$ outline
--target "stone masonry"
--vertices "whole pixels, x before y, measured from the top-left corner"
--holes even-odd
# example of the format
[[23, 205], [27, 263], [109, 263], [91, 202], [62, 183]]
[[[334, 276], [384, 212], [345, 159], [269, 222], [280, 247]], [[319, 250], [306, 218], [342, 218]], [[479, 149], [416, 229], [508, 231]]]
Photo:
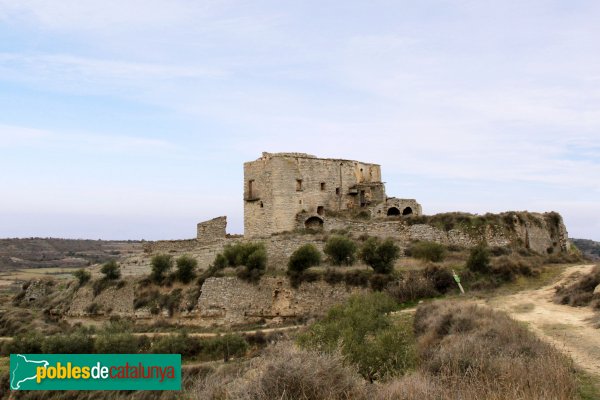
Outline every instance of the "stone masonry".
[[226, 235], [227, 216], [222, 216], [203, 222], [197, 224], [197, 239], [204, 242], [209, 242], [224, 239]]
[[260, 159], [244, 163], [244, 233], [246, 237], [265, 237], [272, 234], [296, 229], [299, 215], [305, 228], [321, 228], [328, 213], [352, 210], [363, 210], [372, 216], [403, 215], [421, 215], [421, 207], [415, 200], [388, 198], [381, 177], [381, 169], [379, 165], [351, 160], [318, 158], [304, 153], [264, 153]]

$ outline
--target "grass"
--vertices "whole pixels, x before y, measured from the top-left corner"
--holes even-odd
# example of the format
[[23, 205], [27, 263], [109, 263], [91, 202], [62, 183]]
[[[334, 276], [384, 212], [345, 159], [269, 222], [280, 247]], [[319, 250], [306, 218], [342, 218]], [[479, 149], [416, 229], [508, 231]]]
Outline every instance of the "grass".
[[535, 305], [532, 303], [521, 303], [523, 304], [519, 304], [513, 307], [512, 310], [517, 313], [527, 313], [532, 311], [535, 309]]
[[595, 400], [600, 399], [600, 377], [595, 377], [587, 373], [579, 370], [576, 374], [576, 378], [578, 383], [578, 393], [580, 400]]

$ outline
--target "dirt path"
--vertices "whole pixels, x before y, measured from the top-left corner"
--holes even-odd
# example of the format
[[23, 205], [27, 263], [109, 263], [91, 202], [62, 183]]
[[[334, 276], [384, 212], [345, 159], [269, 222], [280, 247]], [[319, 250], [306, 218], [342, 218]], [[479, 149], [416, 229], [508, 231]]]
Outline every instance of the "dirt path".
[[575, 363], [583, 369], [600, 379], [600, 329], [596, 329], [587, 320], [595, 315], [589, 307], [574, 307], [556, 304], [551, 301], [555, 291], [554, 287], [561, 282], [574, 280], [573, 274], [585, 274], [592, 269], [594, 265], [581, 265], [567, 268], [561, 276], [559, 282], [534, 290], [529, 290], [510, 295], [495, 297], [484, 301], [488, 306], [505, 311], [517, 320], [525, 322], [529, 325], [530, 329], [541, 338], [555, 345], [558, 349], [571, 356]]

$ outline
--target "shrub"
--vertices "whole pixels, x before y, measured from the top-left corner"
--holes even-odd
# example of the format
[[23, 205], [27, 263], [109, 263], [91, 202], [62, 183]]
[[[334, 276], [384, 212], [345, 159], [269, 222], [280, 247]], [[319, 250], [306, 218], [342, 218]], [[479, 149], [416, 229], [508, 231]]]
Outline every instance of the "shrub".
[[481, 244], [471, 249], [469, 257], [466, 264], [467, 268], [473, 272], [486, 273], [490, 272], [490, 254], [486, 244]]
[[381, 293], [373, 293], [365, 296], [352, 296], [346, 304], [333, 307], [322, 321], [315, 323], [304, 333], [298, 336], [298, 342], [302, 347], [331, 353], [335, 353], [339, 349], [346, 360], [356, 365], [360, 373], [371, 381], [383, 378], [392, 374], [404, 372], [414, 364], [414, 357], [412, 345], [412, 328], [407, 324], [393, 323], [388, 313], [395, 308], [395, 303], [388, 295]]
[[344, 274], [344, 281], [347, 286], [353, 286], [364, 287], [368, 286], [370, 278], [372, 275], [372, 271], [362, 270], [352, 270], [354, 271], [349, 271]]
[[97, 336], [94, 347], [96, 352], [100, 354], [108, 354], [112, 353], [119, 354], [134, 354], [138, 352], [139, 341], [131, 332], [120, 332], [116, 333], [107, 331]]
[[218, 337], [205, 340], [200, 343], [202, 354], [206, 355], [212, 358], [221, 358], [226, 362], [232, 357], [240, 357], [244, 356], [248, 349], [248, 343], [242, 336], [235, 334], [227, 334]]
[[219, 253], [216, 257], [212, 267], [206, 273], [202, 275], [199, 283], [202, 283], [208, 276], [212, 276], [217, 271], [226, 267], [244, 267], [238, 269], [237, 276], [241, 279], [257, 282], [263, 274], [267, 264], [267, 252], [264, 243], [238, 243], [233, 245], [226, 245], [222, 253]]
[[[283, 343], [268, 348], [263, 356], [255, 359], [251, 364], [226, 364], [199, 381], [194, 394], [194, 399], [217, 399], [292, 400], [333, 400], [338, 399], [367, 400], [365, 383], [354, 369], [345, 364], [339, 353], [325, 354], [314, 351], [301, 350], [289, 343]], [[248, 374], [249, 369], [252, 373]]]
[[102, 265], [100, 272], [104, 275], [104, 279], [111, 280], [115, 280], [119, 279], [121, 275], [120, 268], [116, 261], [112, 260]]
[[324, 280], [331, 285], [340, 283], [344, 281], [344, 278], [345, 274], [341, 272], [335, 270], [331, 268], [328, 268], [325, 273], [323, 277]]
[[3, 344], [2, 353], [8, 355], [12, 353], [33, 354], [42, 353], [43, 338], [41, 334], [37, 332], [31, 332], [24, 335], [18, 335], [14, 337], [12, 341], [7, 341]]
[[375, 272], [384, 274], [391, 273], [393, 270], [394, 261], [399, 257], [400, 250], [390, 238], [382, 242], [378, 238], [371, 237], [365, 241], [362, 247], [360, 255], [362, 260], [368, 265], [372, 267], [375, 271]]
[[410, 271], [404, 276], [394, 285], [390, 285], [387, 289], [387, 293], [399, 303], [412, 302], [420, 299], [434, 297], [440, 294], [435, 288], [432, 281], [428, 279], [419, 272], [417, 271]]
[[[552, 346], [543, 342], [518, 322], [510, 318], [507, 314], [482, 307], [455, 302], [427, 302], [417, 308], [414, 321], [414, 329], [418, 338], [418, 351], [423, 371], [436, 382], [443, 385], [448, 393], [460, 393], [462, 399], [576, 399], [576, 383], [570, 362]], [[427, 399], [440, 397], [430, 395]]]
[[[600, 266], [595, 266], [591, 272], [580, 277], [573, 283], [569, 285], [562, 285], [557, 287], [553, 302], [560, 304], [567, 304], [571, 306], [588, 306], [594, 299], [593, 291], [600, 283]], [[594, 302], [594, 306], [596, 307], [597, 302]]]
[[456, 283], [452, 274], [448, 269], [435, 265], [428, 265], [423, 272], [423, 276], [429, 281], [431, 282], [433, 286], [439, 293], [443, 294], [447, 292], [450, 288], [455, 287]]
[[176, 276], [179, 281], [186, 284], [190, 282], [195, 276], [195, 270], [197, 266], [197, 260], [191, 257], [185, 255], [180, 257], [176, 261], [176, 265], [177, 269]]
[[198, 344], [196, 340], [183, 333], [176, 335], [167, 335], [159, 337], [152, 342], [151, 349], [151, 353], [162, 354], [160, 353], [171, 354], [180, 354], [187, 357], [191, 355], [195, 355], [198, 351]]
[[305, 244], [293, 252], [288, 262], [288, 273], [301, 273], [310, 267], [319, 265], [321, 261], [321, 254], [315, 246], [311, 244]]
[[152, 271], [150, 276], [151, 280], [156, 283], [161, 284], [164, 279], [166, 274], [172, 269], [173, 265], [173, 260], [171, 255], [159, 254], [152, 257], [151, 262], [151, 267]]
[[409, 253], [412, 257], [428, 261], [437, 262], [441, 261], [445, 258], [446, 252], [446, 248], [441, 244], [433, 242], [424, 241], [420, 241], [412, 244], [409, 248]]
[[355, 262], [355, 258], [357, 247], [353, 240], [345, 236], [335, 235], [329, 238], [324, 248], [324, 253], [328, 255], [333, 265], [351, 265]]
[[94, 349], [94, 339], [86, 332], [81, 331], [71, 334], [58, 334], [46, 337], [43, 342], [42, 347], [42, 352], [50, 354], [75, 354], [79, 353], [84, 354], [93, 353]]
[[377, 291], [381, 291], [385, 289], [393, 280], [394, 278], [389, 274], [380, 274], [374, 273], [376, 274], [371, 275], [369, 279], [369, 283], [372, 290]]
[[178, 309], [181, 302], [182, 296], [182, 289], [178, 288], [167, 294], [163, 294], [158, 296], [157, 300], [158, 304], [157, 304], [160, 309], [167, 309], [169, 316], [173, 316], [174, 312]]
[[79, 286], [82, 286], [86, 284], [91, 278], [91, 273], [82, 268], [83, 269], [79, 269], [74, 272], [73, 271], [73, 276], [77, 279]]

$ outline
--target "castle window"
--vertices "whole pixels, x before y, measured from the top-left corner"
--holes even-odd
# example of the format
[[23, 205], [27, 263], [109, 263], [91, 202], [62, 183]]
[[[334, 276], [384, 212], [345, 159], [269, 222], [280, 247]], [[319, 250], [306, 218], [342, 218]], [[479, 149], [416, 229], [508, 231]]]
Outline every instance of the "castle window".
[[251, 199], [253, 198], [253, 188], [254, 180], [249, 180], [248, 183], [248, 198]]
[[322, 190], [323, 192], [326, 188], [326, 184], [325, 182], [321, 182], [320, 185], [321, 192]]
[[264, 206], [262, 201], [258, 204], [260, 204], [260, 208], [263, 208]]
[[336, 189], [336, 195], [339, 195], [340, 193], [340, 189], [338, 186]]
[[324, 206], [318, 206], [317, 209], [317, 214], [319, 215], [323, 215], [324, 213]]
[[296, 182], [296, 191], [301, 191], [303, 190], [302, 186], [302, 182], [304, 182], [300, 179], [297, 179]]

